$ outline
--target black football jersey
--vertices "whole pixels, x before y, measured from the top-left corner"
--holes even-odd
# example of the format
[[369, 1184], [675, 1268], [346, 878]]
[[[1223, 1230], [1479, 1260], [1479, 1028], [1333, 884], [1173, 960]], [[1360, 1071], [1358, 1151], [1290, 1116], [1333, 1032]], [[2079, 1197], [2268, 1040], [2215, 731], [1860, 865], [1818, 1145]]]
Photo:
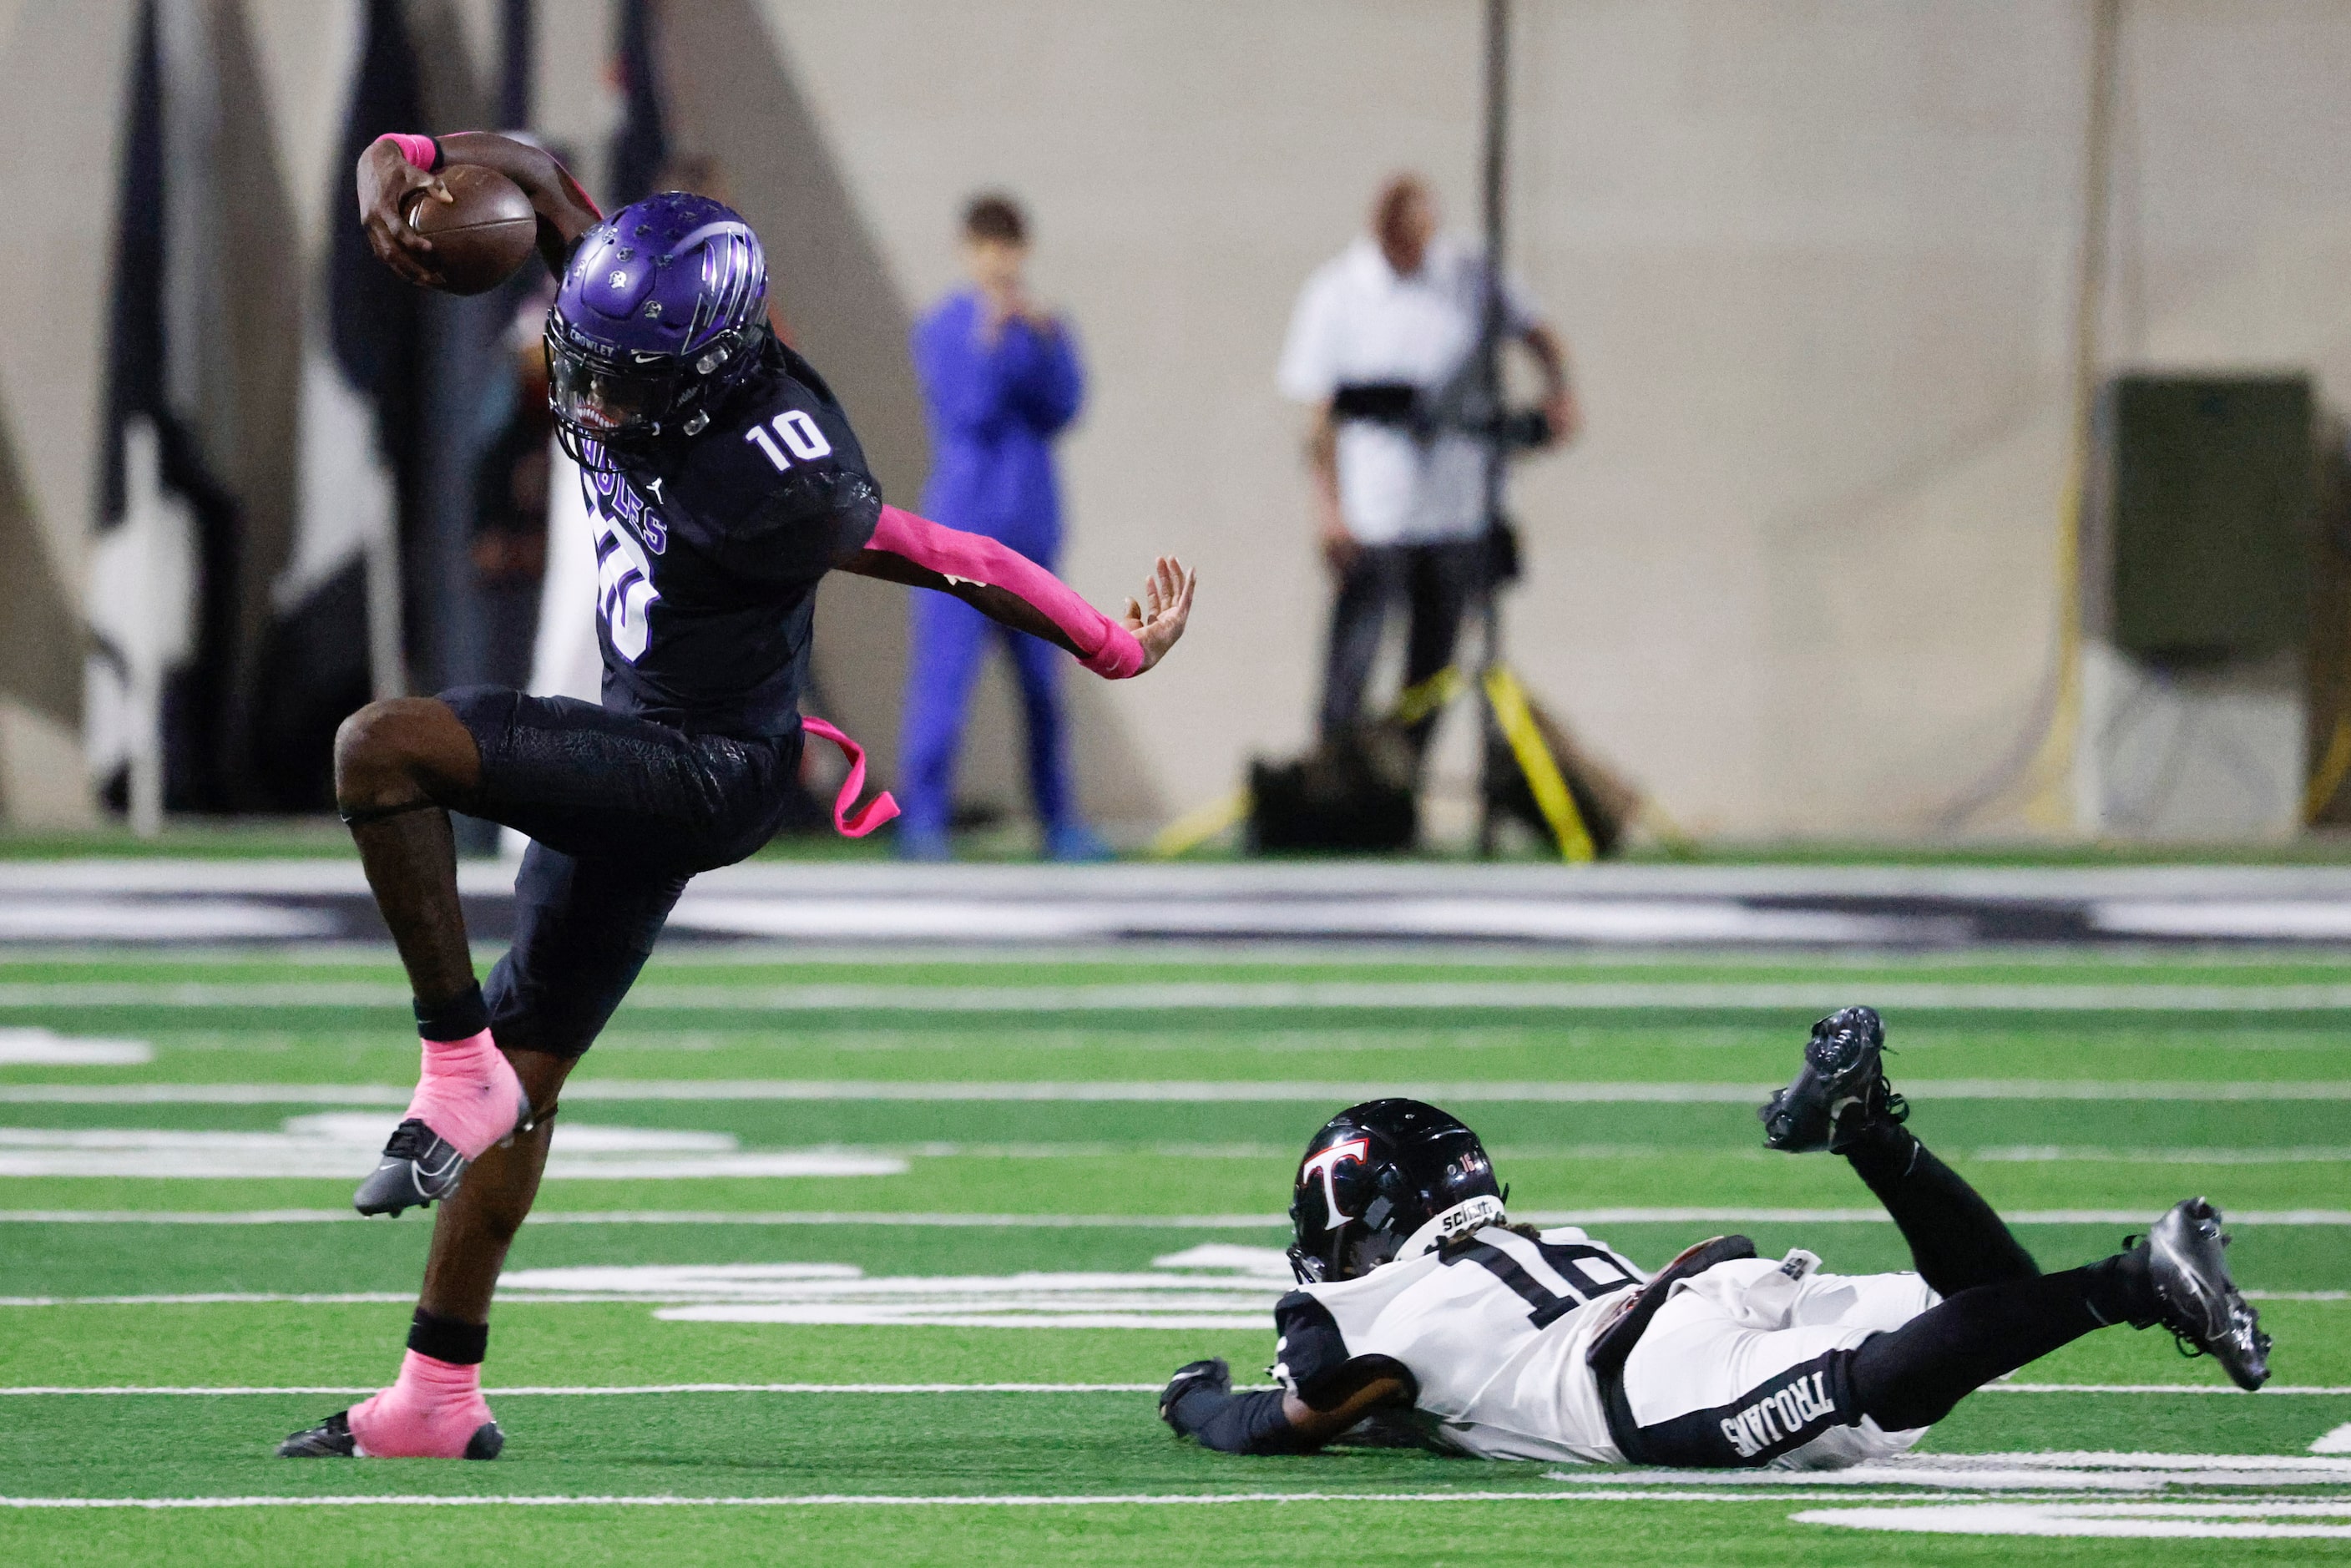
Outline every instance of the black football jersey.
[[844, 411], [817, 371], [791, 350], [769, 339], [752, 374], [715, 409], [710, 424], [694, 435], [666, 435], [648, 451], [618, 457], [618, 470], [580, 470], [599, 562], [597, 615], [603, 663], [602, 706], [687, 730], [749, 737], [782, 735], [795, 728], [810, 657], [816, 590], [835, 559], [865, 545], [877, 525], [883, 500]]

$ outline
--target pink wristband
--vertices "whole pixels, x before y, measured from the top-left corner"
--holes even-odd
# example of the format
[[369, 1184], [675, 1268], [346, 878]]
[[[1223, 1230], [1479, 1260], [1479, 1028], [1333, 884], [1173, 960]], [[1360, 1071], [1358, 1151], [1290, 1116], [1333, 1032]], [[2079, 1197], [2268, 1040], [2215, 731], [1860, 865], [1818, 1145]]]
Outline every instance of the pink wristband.
[[425, 172], [432, 172], [439, 160], [439, 151], [434, 139], [428, 135], [410, 133], [387, 133], [377, 140], [392, 143], [407, 163]]
[[1107, 632], [1103, 644], [1092, 654], [1081, 661], [1084, 667], [1108, 679], [1125, 679], [1138, 674], [1143, 669], [1144, 655], [1138, 640], [1123, 624], [1105, 619]]
[[1133, 634], [1042, 568], [998, 541], [953, 529], [886, 504], [869, 547], [893, 554], [955, 580], [1002, 589], [1018, 596], [1044, 615], [1071, 640], [1085, 667], [1110, 679], [1123, 679], [1141, 673], [1144, 653]]

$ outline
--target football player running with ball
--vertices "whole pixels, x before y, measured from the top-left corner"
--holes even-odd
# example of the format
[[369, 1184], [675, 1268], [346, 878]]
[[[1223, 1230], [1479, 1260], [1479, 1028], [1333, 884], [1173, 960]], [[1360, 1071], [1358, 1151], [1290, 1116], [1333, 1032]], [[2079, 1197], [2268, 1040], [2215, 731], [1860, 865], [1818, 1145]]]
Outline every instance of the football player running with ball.
[[1259, 1454], [1309, 1452], [1369, 1424], [1364, 1438], [1413, 1441], [1480, 1458], [1697, 1468], [1837, 1469], [1902, 1453], [1972, 1391], [2100, 1327], [2163, 1325], [2249, 1390], [2267, 1380], [2270, 1341], [2229, 1276], [2218, 1214], [2200, 1197], [2179, 1203], [2116, 1256], [2045, 1276], [1986, 1202], [1903, 1126], [1907, 1110], [1881, 1071], [1882, 1025], [1872, 1009], [1851, 1007], [1815, 1026], [1800, 1074], [1762, 1110], [1771, 1147], [1840, 1153], [1882, 1202], [1909, 1245], [1917, 1272], [1847, 1277], [1823, 1272], [1809, 1251], [1767, 1261], [1740, 1236], [1700, 1243], [1652, 1278], [1579, 1229], [1510, 1225], [1487, 1155], [1470, 1129], [1437, 1108], [1408, 1100], [1380, 1100], [1340, 1113], [1314, 1136], [1294, 1182], [1292, 1263], [1301, 1286], [1276, 1305], [1278, 1389], [1235, 1395], [1224, 1361], [1196, 1362], [1178, 1372], [1161, 1397], [1160, 1415], [1179, 1433], [1223, 1451]]
[[[859, 834], [895, 813], [886, 795], [852, 817], [862, 756], [832, 728], [799, 715], [819, 581], [834, 570], [949, 592], [1116, 680], [1153, 668], [1184, 632], [1194, 578], [1165, 557], [1121, 620], [1105, 615], [1014, 551], [884, 505], [843, 409], [818, 371], [768, 330], [762, 246], [745, 220], [717, 201], [671, 192], [602, 217], [554, 158], [511, 138], [467, 134], [384, 137], [364, 153], [357, 173], [360, 216], [377, 256], [402, 277], [428, 287], [440, 282], [432, 245], [402, 218], [404, 201], [447, 198], [435, 175], [455, 164], [486, 165], [521, 187], [538, 216], [539, 252], [561, 282], [546, 326], [553, 410], [564, 446], [578, 459], [597, 538], [602, 705], [480, 686], [369, 705], [343, 724], [334, 752], [337, 798], [413, 987], [424, 1060], [415, 1096], [354, 1206], [372, 1215], [442, 1201], [403, 1366], [392, 1386], [281, 1444], [284, 1456], [494, 1457], [504, 1440], [478, 1389], [492, 1292], [510, 1240], [534, 1202], [562, 1082], [625, 995], [691, 876], [747, 857], [769, 839], [789, 809], [807, 731], [841, 744], [853, 763], [835, 821]], [[449, 810], [512, 826], [531, 839], [517, 879], [516, 935], [484, 987], [476, 981], [459, 903]]]

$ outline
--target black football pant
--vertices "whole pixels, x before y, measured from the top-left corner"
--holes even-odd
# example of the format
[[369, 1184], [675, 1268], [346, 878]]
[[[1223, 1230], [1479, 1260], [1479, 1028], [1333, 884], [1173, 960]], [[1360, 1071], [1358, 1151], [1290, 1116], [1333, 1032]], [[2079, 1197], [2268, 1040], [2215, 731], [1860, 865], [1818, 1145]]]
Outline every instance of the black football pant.
[[474, 737], [481, 758], [481, 788], [463, 810], [523, 831], [531, 840], [516, 881], [515, 936], [484, 987], [494, 1035], [502, 1046], [576, 1058], [591, 1045], [632, 984], [692, 875], [746, 858], [764, 844], [794, 811], [802, 734], [751, 738], [693, 734], [571, 698], [532, 696], [505, 688], [466, 687], [440, 694]]
[[[1484, 539], [1364, 547], [1342, 578], [1332, 609], [1320, 723], [1322, 740], [1332, 741], [1362, 719], [1365, 691], [1392, 607], [1402, 599], [1410, 615], [1404, 679], [1406, 687], [1417, 685], [1452, 663], [1462, 619], [1479, 588], [1488, 552]], [[1415, 744], [1424, 744], [1437, 719], [1434, 714], [1414, 727]]]
[[1906, 1130], [1891, 1124], [1878, 1127], [1846, 1157], [1893, 1218], [1908, 1243], [1917, 1272], [1945, 1300], [1897, 1330], [1875, 1336], [1852, 1352], [1848, 1373], [1854, 1416], [1867, 1416], [1889, 1432], [1927, 1427], [1942, 1418], [1967, 1394], [2101, 1326], [2146, 1315], [2143, 1292], [2120, 1258], [2046, 1277], [1983, 1197]]
[[2059, 1274], [2044, 1275], [1986, 1201], [1905, 1129], [1886, 1124], [1845, 1155], [1901, 1228], [1919, 1275], [1943, 1300], [1898, 1328], [1782, 1370], [1729, 1403], [1639, 1428], [1632, 1458], [1647, 1464], [1696, 1468], [1755, 1468], [1797, 1449], [1834, 1427], [1855, 1426], [1866, 1416], [1887, 1433], [1912, 1430], [1938, 1422], [1967, 1394], [2101, 1326], [2151, 1315], [2143, 1268], [2134, 1259], [2116, 1258]]

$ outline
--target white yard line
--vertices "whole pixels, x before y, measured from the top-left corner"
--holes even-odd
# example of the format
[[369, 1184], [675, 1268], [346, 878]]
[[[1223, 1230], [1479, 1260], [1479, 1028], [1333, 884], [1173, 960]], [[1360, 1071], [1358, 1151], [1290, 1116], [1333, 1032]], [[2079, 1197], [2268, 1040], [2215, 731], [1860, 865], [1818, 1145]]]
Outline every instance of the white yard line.
[[[0, 1296], [0, 1310], [89, 1306], [191, 1306], [262, 1304], [331, 1305], [405, 1303], [415, 1299], [413, 1291], [329, 1292], [232, 1291], [68, 1296], [35, 1295]], [[505, 1306], [636, 1303], [671, 1309], [658, 1315], [674, 1321], [752, 1322], [849, 1321], [829, 1318], [808, 1320], [785, 1308], [755, 1302], [737, 1305], [714, 1301], [708, 1291], [631, 1291], [597, 1290], [540, 1293], [517, 1289], [500, 1295]], [[983, 1323], [975, 1318], [957, 1318], [962, 1326], [1060, 1327], [1063, 1326], [1258, 1328], [1262, 1322], [1253, 1300], [1246, 1307], [1195, 1322], [1173, 1320], [1106, 1322], [1037, 1322], [1033, 1314]], [[2085, 1385], [2000, 1385], [2017, 1392], [2066, 1390], [2127, 1392], [2170, 1392], [2171, 1385], [2116, 1385], [2109, 1390]], [[2294, 1300], [2333, 1302], [2347, 1299], [2346, 1291], [2270, 1292], [2246, 1291], [2255, 1301]], [[875, 1318], [876, 1322], [916, 1322], [919, 1319]]]
[[301, 1496], [127, 1497], [0, 1497], [0, 1508], [25, 1509], [162, 1511], [364, 1506], [413, 1507], [646, 1507], [676, 1508], [932, 1507], [1040, 1508], [1116, 1506], [1214, 1506], [1259, 1503], [1333, 1502], [1340, 1503], [1573, 1502], [1669, 1500], [1725, 1503], [1817, 1500], [1818, 1491], [1734, 1491], [1658, 1488], [1572, 1491], [1440, 1490], [1404, 1492], [1289, 1491], [1190, 1493], [949, 1495], [810, 1494], [760, 1497], [699, 1497], [674, 1495], [448, 1495], [344, 1494]]
[[[1154, 1216], [826, 1211], [580, 1211], [540, 1210], [531, 1216], [533, 1225], [639, 1225], [1026, 1228], [1260, 1229], [1290, 1226], [1285, 1217], [1253, 1215]], [[219, 1225], [260, 1225], [363, 1222], [365, 1218], [348, 1208], [253, 1211], [32, 1210], [0, 1211], [0, 1223]]]
[[[692, 1383], [630, 1385], [543, 1385], [494, 1386], [484, 1390], [486, 1397], [556, 1396], [617, 1396], [724, 1394], [792, 1394], [888, 1396], [979, 1393], [1053, 1394], [1094, 1393], [1159, 1393], [1163, 1383]], [[361, 1396], [378, 1392], [378, 1386], [0, 1386], [0, 1396]]]
[[139, 1295], [48, 1296], [32, 1295], [0, 1297], [0, 1308], [40, 1308], [68, 1306], [134, 1306], [295, 1303], [298, 1304], [355, 1304], [407, 1302], [414, 1299], [415, 1291], [402, 1292], [380, 1291], [322, 1293], [268, 1292], [197, 1292]]
[[[2241, 1396], [2246, 1392], [2228, 1384], [2104, 1384], [2022, 1383], [2003, 1381], [1982, 1385], [1977, 1392], [1983, 1393], [2195, 1396], [2213, 1395]], [[2259, 1391], [2262, 1397], [2286, 1396], [2351, 1396], [2351, 1385], [2303, 1385], [2273, 1384]]]
[[[1144, 862], [1086, 865], [968, 862], [944, 864], [757, 860], [704, 873], [695, 883], [696, 894], [799, 899], [958, 898], [1008, 901], [1065, 898], [1116, 901], [1217, 898], [1522, 897], [1968, 897], [2001, 900], [2351, 902], [2351, 868], [2330, 865], [2161, 864], [2128, 866], [1859, 864], [1473, 863], [1396, 861]], [[108, 857], [14, 861], [0, 865], [0, 893], [19, 895], [105, 894], [366, 895], [362, 869], [345, 845], [321, 846], [314, 854], [281, 858]], [[509, 891], [517, 874], [513, 862], [467, 859], [458, 862], [459, 888], [470, 895]]]
[[[1471, 1081], [1368, 1084], [1362, 1081], [964, 1081], [587, 1079], [566, 1083], [566, 1102], [1056, 1103], [1292, 1103], [1341, 1105], [1379, 1094], [1469, 1103], [1762, 1103], [1776, 1084], [1694, 1082]], [[1913, 1101], [2351, 1102], [2351, 1079], [2331, 1081], [2024, 1079], [1906, 1079], [1901, 1087]], [[405, 1105], [413, 1086], [151, 1082], [120, 1084], [0, 1083], [0, 1103]]]
[[[719, 1394], [792, 1394], [885, 1396], [980, 1393], [1056, 1394], [1134, 1394], [1161, 1392], [1162, 1383], [708, 1383], [622, 1385], [538, 1385], [496, 1386], [484, 1390], [486, 1397], [558, 1396], [618, 1396]], [[363, 1396], [379, 1391], [377, 1385], [24, 1385], [0, 1387], [0, 1396]], [[2086, 1385], [1994, 1383], [1978, 1392], [2157, 1396], [2243, 1396], [2231, 1385]], [[2262, 1389], [2259, 1396], [2351, 1396], [2351, 1385], [2273, 1385]], [[1239, 1391], [1270, 1388], [1273, 1385], [1235, 1385]]]
[[[1019, 1214], [851, 1211], [742, 1211], [674, 1210], [572, 1211], [556, 1209], [533, 1212], [530, 1225], [625, 1225], [1025, 1228], [1259, 1229], [1289, 1228], [1289, 1218], [1279, 1215], [1192, 1215]], [[1531, 1224], [1583, 1226], [1702, 1223], [1891, 1224], [1889, 1217], [1876, 1208], [1677, 1207], [1623, 1207], [1528, 1211], [1521, 1217]], [[0, 1210], [0, 1224], [234, 1226], [364, 1222], [349, 1208], [235, 1211], [95, 1210], [46, 1209]], [[2016, 1210], [2002, 1217], [2011, 1225], [2147, 1224], [2149, 1211], [2119, 1209]], [[2351, 1226], [2351, 1209], [2231, 1210], [2226, 1217], [2231, 1225], [2304, 1227]], [[2276, 1292], [2271, 1299], [2339, 1300], [2346, 1291]]]
[[[1374, 982], [1201, 981], [1059, 986], [939, 986], [883, 984], [692, 985], [650, 980], [631, 992], [631, 1009], [761, 1012], [938, 1012], [968, 1014], [1301, 1009], [1345, 1011], [1497, 1009], [1558, 1011], [1825, 1011], [1855, 1000], [1855, 982], [1834, 979], [1795, 982], [1421, 981]], [[2351, 1011], [2351, 984], [2032, 984], [1893, 981], [1865, 984], [1865, 999], [1881, 1009], [2002, 1012], [2257, 1013]], [[225, 982], [190, 981], [0, 981], [0, 1008], [93, 1007], [183, 1009], [405, 1008], [412, 998], [402, 984], [363, 981]]]
[[2182, 1504], [2142, 1502], [2077, 1502], [2004, 1500], [1914, 1506], [1825, 1509], [1801, 1511], [1790, 1516], [1793, 1521], [1890, 1532], [1980, 1536], [2189, 1540], [2351, 1540], [2351, 1504], [2241, 1502]]

